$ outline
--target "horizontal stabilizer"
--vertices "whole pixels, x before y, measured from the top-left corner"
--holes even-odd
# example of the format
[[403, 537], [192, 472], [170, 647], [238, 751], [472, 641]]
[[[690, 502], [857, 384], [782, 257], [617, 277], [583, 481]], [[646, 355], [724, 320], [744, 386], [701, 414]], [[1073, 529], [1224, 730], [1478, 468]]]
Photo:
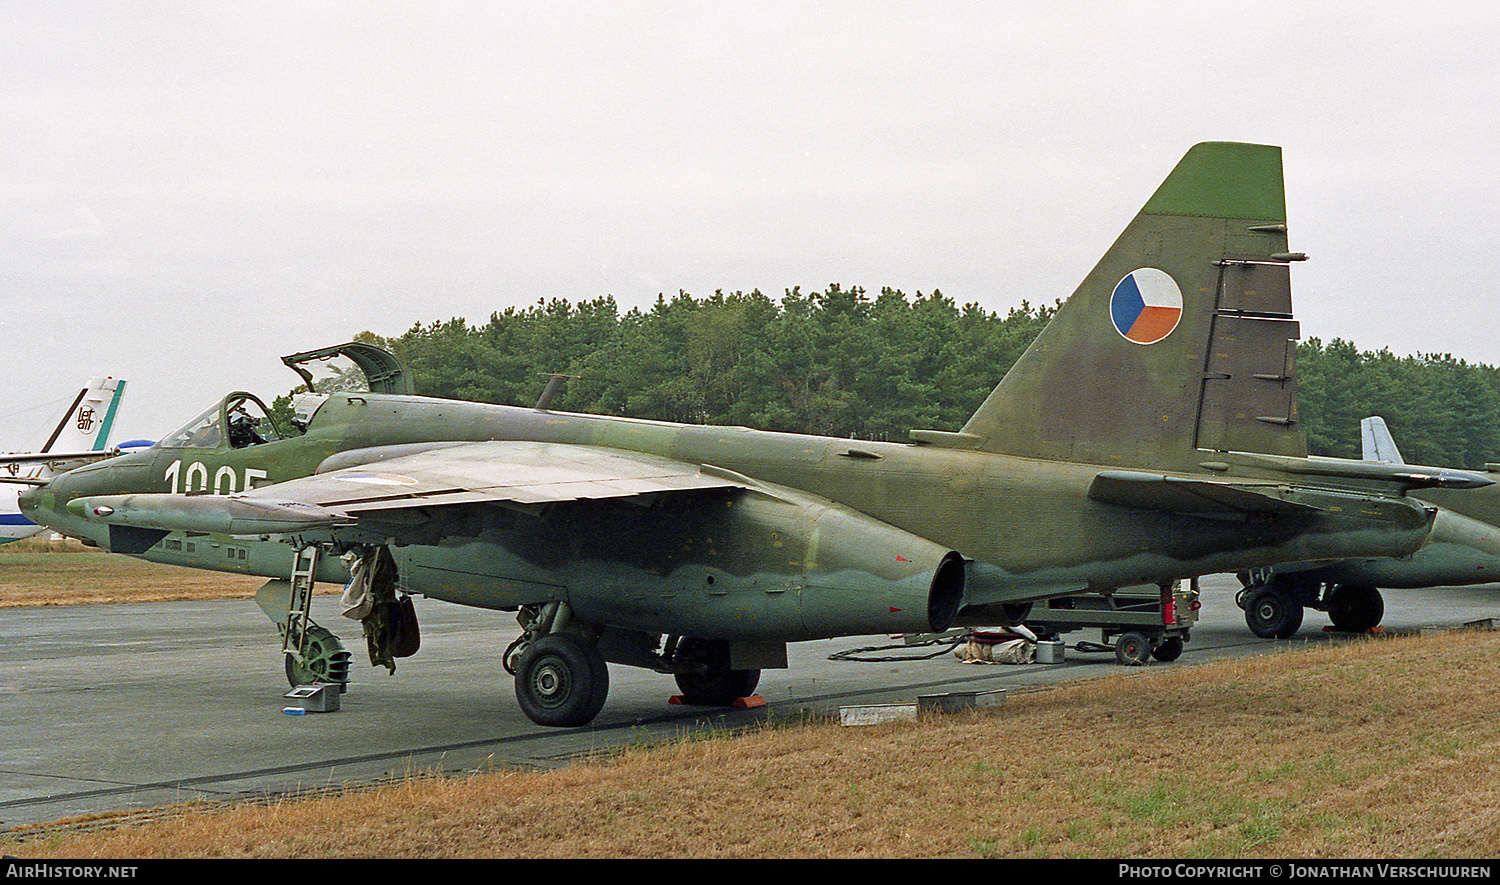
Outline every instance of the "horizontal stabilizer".
[[6, 472], [0, 472], [0, 485], [23, 485], [37, 487], [46, 485], [50, 482], [50, 478], [43, 476], [13, 476]]
[[1478, 489], [1495, 484], [1495, 480], [1473, 471], [1372, 460], [1356, 460], [1318, 457], [1290, 458], [1239, 452], [1224, 455], [1228, 463], [1256, 468], [1269, 469], [1296, 476], [1315, 477], [1362, 482], [1374, 481], [1390, 483], [1400, 491], [1418, 488]]
[[1100, 502], [1139, 509], [1202, 514], [1315, 512], [1319, 508], [1286, 500], [1277, 495], [1278, 486], [1272, 485], [1249, 487], [1205, 480], [1180, 478], [1156, 474], [1127, 471], [1105, 471], [1096, 476], [1090, 488], [1089, 497]]
[[0, 454], [0, 464], [26, 464], [39, 463], [63, 465], [71, 467], [94, 461], [113, 457], [120, 454], [120, 449], [115, 447], [106, 449], [72, 452], [41, 452]]
[[1378, 416], [1371, 416], [1363, 419], [1361, 423], [1362, 437], [1362, 458], [1366, 461], [1377, 461], [1398, 464], [1405, 463], [1383, 418]]

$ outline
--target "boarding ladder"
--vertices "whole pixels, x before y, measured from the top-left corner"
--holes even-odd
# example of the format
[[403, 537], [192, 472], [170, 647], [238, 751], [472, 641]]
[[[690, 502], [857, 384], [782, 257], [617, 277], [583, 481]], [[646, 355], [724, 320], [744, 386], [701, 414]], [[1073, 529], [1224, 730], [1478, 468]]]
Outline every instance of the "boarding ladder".
[[291, 576], [286, 628], [283, 634], [283, 652], [292, 655], [298, 663], [303, 662], [308, 629], [311, 624], [310, 612], [315, 575], [319, 558], [319, 547], [313, 543], [296, 548]]

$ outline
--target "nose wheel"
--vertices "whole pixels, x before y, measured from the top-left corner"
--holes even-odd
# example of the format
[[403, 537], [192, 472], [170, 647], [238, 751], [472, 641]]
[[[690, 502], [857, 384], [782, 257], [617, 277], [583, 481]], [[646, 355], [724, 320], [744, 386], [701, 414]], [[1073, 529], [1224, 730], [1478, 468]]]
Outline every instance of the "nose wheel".
[[300, 658], [295, 654], [287, 653], [285, 659], [286, 678], [292, 687], [315, 684], [338, 684], [342, 693], [347, 687], [351, 655], [332, 632], [314, 623], [307, 631]]

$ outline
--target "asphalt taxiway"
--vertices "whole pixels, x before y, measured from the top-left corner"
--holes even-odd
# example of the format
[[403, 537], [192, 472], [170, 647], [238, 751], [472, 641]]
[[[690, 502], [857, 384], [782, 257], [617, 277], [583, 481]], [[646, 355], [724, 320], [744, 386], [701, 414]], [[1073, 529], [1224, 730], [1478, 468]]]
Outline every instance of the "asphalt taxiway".
[[[1069, 648], [1060, 664], [966, 664], [939, 648], [904, 648], [882, 635], [793, 644], [789, 670], [765, 671], [758, 691], [767, 706], [740, 710], [707, 710], [668, 704], [676, 689], [671, 677], [611, 664], [610, 701], [587, 729], [548, 729], [529, 722], [516, 705], [512, 680], [500, 665], [502, 651], [520, 631], [511, 615], [418, 599], [423, 644], [417, 656], [400, 660], [395, 675], [368, 665], [358, 625], [333, 613], [334, 597], [317, 597], [315, 617], [341, 637], [354, 656], [350, 686], [335, 712], [288, 716], [279, 639], [252, 599], [0, 609], [0, 829], [93, 813], [166, 805], [197, 799], [235, 799], [375, 781], [425, 771], [463, 772], [520, 766], [555, 767], [592, 752], [708, 728], [730, 728], [772, 716], [824, 715], [852, 705], [913, 704], [920, 695], [1005, 689], [1014, 692], [1072, 680], [1174, 667], [1348, 638], [1323, 632], [1327, 616], [1309, 611], [1300, 634], [1287, 641], [1254, 638], [1231, 598], [1239, 584], [1229, 575], [1203, 579], [1200, 619], [1179, 661], [1122, 668], [1111, 654], [1076, 650], [1078, 640], [1098, 640], [1097, 630], [1068, 633]], [[1500, 615], [1500, 586], [1386, 592], [1386, 631], [1453, 628]], [[852, 660], [830, 660], [835, 653], [874, 646], [896, 646]]]

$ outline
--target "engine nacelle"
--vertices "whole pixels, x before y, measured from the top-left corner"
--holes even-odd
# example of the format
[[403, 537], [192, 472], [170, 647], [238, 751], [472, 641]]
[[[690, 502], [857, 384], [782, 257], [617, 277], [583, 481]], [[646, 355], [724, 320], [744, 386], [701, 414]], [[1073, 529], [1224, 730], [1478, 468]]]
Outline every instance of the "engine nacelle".
[[967, 569], [961, 556], [950, 549], [817, 496], [782, 487], [760, 485], [687, 500], [669, 500], [650, 510], [591, 507], [570, 525], [579, 557], [563, 570], [570, 603], [580, 616], [604, 623], [713, 639], [802, 638], [943, 630], [950, 624], [963, 596]]

